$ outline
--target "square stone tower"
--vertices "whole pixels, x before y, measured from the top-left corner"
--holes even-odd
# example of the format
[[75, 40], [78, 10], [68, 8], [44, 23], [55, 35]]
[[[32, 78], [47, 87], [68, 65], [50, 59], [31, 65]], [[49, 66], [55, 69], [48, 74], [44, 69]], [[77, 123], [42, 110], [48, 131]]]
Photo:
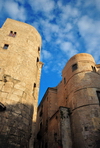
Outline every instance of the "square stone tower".
[[39, 87], [41, 71], [42, 66], [42, 62], [39, 61], [40, 57], [41, 39], [40, 35], [34, 27], [25, 23], [24, 23], [10, 19], [7, 19], [6, 21], [0, 30], [0, 148], [27, 148], [32, 147], [30, 138], [31, 139], [33, 138], [34, 128], [36, 121], [37, 108], [38, 96]]

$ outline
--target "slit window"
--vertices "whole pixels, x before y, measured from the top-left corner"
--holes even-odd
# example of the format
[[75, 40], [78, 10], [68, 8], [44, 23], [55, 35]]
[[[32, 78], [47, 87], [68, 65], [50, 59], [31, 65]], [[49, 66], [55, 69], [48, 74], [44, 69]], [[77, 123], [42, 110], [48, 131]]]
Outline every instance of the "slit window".
[[38, 51], [40, 51], [40, 47], [38, 47]]
[[8, 44], [4, 44], [3, 50], [4, 49], [8, 49], [9, 45]]
[[99, 106], [100, 104], [100, 91], [96, 91], [99, 102]]
[[77, 63], [76, 63], [72, 65], [72, 72], [76, 70], [78, 67]]
[[64, 84], [66, 84], [66, 78], [64, 78]]
[[34, 89], [36, 87], [36, 83], [34, 83]]
[[39, 62], [39, 58], [37, 56], [37, 62]]

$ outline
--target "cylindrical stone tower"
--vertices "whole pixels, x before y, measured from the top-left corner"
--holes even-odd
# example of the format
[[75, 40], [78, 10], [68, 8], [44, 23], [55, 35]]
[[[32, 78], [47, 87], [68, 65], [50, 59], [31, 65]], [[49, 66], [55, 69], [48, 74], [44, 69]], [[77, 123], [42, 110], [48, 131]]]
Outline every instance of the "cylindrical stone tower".
[[[29, 148], [29, 142], [31, 138], [34, 131], [34, 127], [36, 120], [37, 104], [38, 98], [38, 94], [40, 78], [42, 63], [43, 62], [39, 62], [40, 54], [41, 42], [41, 38], [39, 34], [33, 26], [17, 21], [8, 18], [0, 30], [0, 148]], [[33, 124], [33, 129], [32, 127]]]
[[66, 106], [70, 108], [71, 112], [70, 118], [71, 120], [72, 140], [73, 142], [73, 148], [100, 148], [100, 75], [96, 66], [95, 62], [93, 58], [90, 54], [82, 53], [74, 56], [69, 60], [63, 71], [63, 76], [65, 83], [65, 93], [67, 104]]

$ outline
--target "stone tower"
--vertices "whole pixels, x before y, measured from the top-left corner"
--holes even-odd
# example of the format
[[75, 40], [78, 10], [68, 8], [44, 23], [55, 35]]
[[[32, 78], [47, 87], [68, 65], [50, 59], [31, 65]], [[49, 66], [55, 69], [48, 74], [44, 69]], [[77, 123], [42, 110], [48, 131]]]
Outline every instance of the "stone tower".
[[28, 148], [33, 146], [29, 146], [29, 141], [33, 138], [34, 128], [36, 121], [37, 104], [40, 79], [41, 72], [42, 62], [39, 61], [40, 57], [41, 39], [40, 35], [39, 34], [34, 27], [24, 23], [10, 19], [7, 19], [6, 21], [0, 30], [0, 148]]
[[100, 74], [93, 58], [90, 54], [82, 53], [74, 56], [69, 60], [63, 71], [63, 77], [66, 84], [65, 91], [66, 101], [67, 101], [66, 105], [71, 111], [70, 115], [71, 123], [72, 138], [73, 144], [73, 148], [99, 148], [100, 146]]

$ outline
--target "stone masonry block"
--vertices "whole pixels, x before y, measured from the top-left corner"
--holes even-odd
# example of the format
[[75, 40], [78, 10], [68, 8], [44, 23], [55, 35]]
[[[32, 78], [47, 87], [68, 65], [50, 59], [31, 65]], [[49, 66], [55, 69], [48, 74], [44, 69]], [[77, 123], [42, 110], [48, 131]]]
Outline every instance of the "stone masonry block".
[[14, 88], [24, 91], [25, 91], [25, 83], [19, 83], [15, 85]]
[[4, 92], [0, 92], [0, 97], [3, 98], [7, 98], [8, 93]]
[[18, 89], [14, 89], [12, 93], [16, 95], [21, 96], [23, 95], [23, 91]]
[[10, 99], [15, 101], [19, 101], [20, 99], [20, 97], [14, 94], [11, 94], [9, 98]]
[[4, 82], [0, 81], [0, 90], [1, 90], [4, 84]]
[[6, 85], [3, 85], [2, 91], [9, 92], [11, 92], [12, 86], [13, 88], [13, 83], [12, 82], [8, 82], [6, 83], [4, 84]]

